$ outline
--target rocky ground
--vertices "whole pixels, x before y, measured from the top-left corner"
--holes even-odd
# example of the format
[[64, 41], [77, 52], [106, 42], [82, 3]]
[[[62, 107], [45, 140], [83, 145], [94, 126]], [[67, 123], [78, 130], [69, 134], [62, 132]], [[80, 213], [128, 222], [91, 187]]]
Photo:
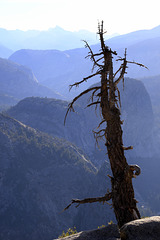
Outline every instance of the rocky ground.
[[119, 230], [116, 224], [112, 224], [106, 227], [91, 231], [80, 232], [76, 234], [63, 238], [61, 239], [68, 240], [118, 240], [159, 240], [160, 238], [160, 216], [152, 216], [154, 217], [150, 217], [133, 221], [126, 224]]

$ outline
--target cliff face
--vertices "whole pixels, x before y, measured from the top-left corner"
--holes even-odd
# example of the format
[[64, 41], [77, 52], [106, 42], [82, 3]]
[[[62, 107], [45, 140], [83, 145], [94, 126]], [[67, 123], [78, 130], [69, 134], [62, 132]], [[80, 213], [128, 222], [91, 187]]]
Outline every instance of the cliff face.
[[15, 63], [6, 59], [4, 59], [0, 58], [0, 85], [1, 105], [6, 103], [6, 99], [4, 98], [8, 96], [8, 99], [12, 97], [17, 99], [17, 101], [26, 97], [33, 96], [45, 97], [49, 97], [60, 98], [60, 96], [53, 91], [39, 84], [37, 80], [34, 75], [30, 69], [24, 66]]
[[127, 151], [127, 154], [132, 154], [129, 156], [144, 157], [153, 157], [154, 155], [158, 155], [158, 151], [156, 149], [157, 146], [156, 141], [158, 141], [156, 134], [153, 137], [154, 127], [155, 126], [153, 112], [150, 97], [144, 86], [142, 82], [134, 79], [127, 78], [124, 84], [124, 91], [122, 84], [119, 87], [121, 93], [122, 109], [122, 114], [121, 119], [125, 121], [122, 126], [124, 133], [123, 137], [125, 146], [130, 145], [134, 146], [132, 151]]
[[5, 240], [38, 239], [52, 239], [74, 224], [74, 219], [77, 215], [77, 210], [73, 209], [65, 213], [61, 213], [63, 209], [70, 201], [74, 197], [81, 198], [87, 195], [94, 178], [96, 170], [89, 160], [86, 159], [81, 150], [63, 139], [53, 138], [47, 135], [29, 127], [7, 116], [0, 114], [0, 196], [0, 238]]
[[[107, 158], [105, 148], [103, 151], [95, 150], [95, 139], [93, 139], [92, 129], [96, 127], [101, 119], [96, 116], [94, 108], [84, 109], [88, 96], [78, 101], [75, 109], [77, 113], [69, 115], [65, 127], [62, 125], [67, 108], [68, 102], [53, 99], [41, 98], [27, 98], [19, 102], [16, 106], [11, 108], [7, 113], [19, 120], [18, 121], [4, 115], [0, 115], [0, 171], [1, 176], [0, 181], [0, 192], [1, 196], [0, 203], [0, 220], [2, 223], [0, 227], [1, 238], [5, 240], [21, 240], [23, 235], [23, 240], [52, 239], [61, 234], [62, 230], [66, 231], [69, 227], [76, 226], [78, 231], [96, 228], [106, 223], [111, 220], [115, 220], [112, 212], [107, 205], [96, 204], [81, 206], [78, 209], [72, 208], [62, 214], [59, 214], [68, 204], [72, 198], [81, 198], [88, 197], [103, 196], [110, 184], [109, 178], [106, 175], [110, 168], [106, 162], [95, 176], [96, 169], [88, 159], [85, 154], [87, 153], [91, 158], [98, 165]], [[132, 155], [137, 158], [141, 153], [145, 154], [148, 150], [153, 156], [153, 151], [149, 150], [148, 141], [152, 147], [153, 143], [152, 139], [153, 115], [149, 97], [141, 83], [131, 79], [126, 79], [125, 90], [121, 95], [122, 101], [122, 117], [125, 121], [124, 123], [125, 145], [131, 145], [135, 142], [135, 151]], [[137, 187], [144, 188], [145, 181], [145, 177], [142, 176], [140, 185], [138, 180]], [[72, 143], [74, 142], [83, 149], [84, 153]], [[143, 167], [146, 164], [142, 158]], [[68, 139], [71, 143], [67, 142], [64, 138]], [[136, 150], [137, 145], [141, 147]], [[40, 130], [47, 133], [38, 132]], [[40, 129], [36, 130], [30, 127]], [[62, 137], [60, 139], [54, 136]]]
[[[16, 106], [11, 108], [7, 113], [15, 118], [32, 127], [48, 133], [50, 135], [64, 138], [72, 142], [84, 150], [95, 164], [100, 165], [106, 158], [105, 154], [106, 152], [103, 142], [100, 145], [103, 151], [99, 151], [95, 146], [95, 140], [93, 136], [92, 130], [95, 130], [101, 121], [99, 111], [97, 108], [97, 115], [93, 106], [90, 108], [85, 109], [88, 103], [89, 95], [87, 95], [80, 99], [75, 106], [76, 113], [69, 113], [66, 123], [64, 127], [64, 119], [67, 109], [68, 102], [58, 100], [37, 98], [27, 98], [18, 103]], [[149, 96], [141, 82], [133, 79], [126, 79], [125, 81], [124, 92], [122, 86], [119, 86], [121, 93], [122, 110], [121, 108], [122, 115], [121, 119], [125, 121], [122, 126], [124, 131], [124, 145], [126, 146], [133, 145], [134, 149], [131, 153], [131, 155], [136, 157], [141, 156], [141, 157], [150, 156], [157, 154], [154, 144], [155, 141], [152, 135], [153, 133], [154, 122], [152, 108]], [[128, 150], [127, 154], [129, 154]]]

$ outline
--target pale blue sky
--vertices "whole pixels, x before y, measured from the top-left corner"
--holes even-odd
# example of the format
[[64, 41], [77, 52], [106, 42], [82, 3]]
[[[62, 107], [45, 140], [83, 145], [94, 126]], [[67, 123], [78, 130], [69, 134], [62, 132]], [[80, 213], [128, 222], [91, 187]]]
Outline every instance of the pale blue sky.
[[98, 20], [104, 20], [105, 27], [109, 34], [116, 33], [122, 34], [141, 29], [150, 29], [159, 25], [160, 25], [160, 4], [159, 0], [136, 0], [132, 1], [128, 0], [57, 0], [0, 0], [0, 27], [8, 29], [17, 29], [26, 30], [31, 29], [46, 30], [54, 27], [57, 25], [67, 30], [74, 31], [85, 29], [89, 30], [93, 32], [97, 31], [97, 26]]

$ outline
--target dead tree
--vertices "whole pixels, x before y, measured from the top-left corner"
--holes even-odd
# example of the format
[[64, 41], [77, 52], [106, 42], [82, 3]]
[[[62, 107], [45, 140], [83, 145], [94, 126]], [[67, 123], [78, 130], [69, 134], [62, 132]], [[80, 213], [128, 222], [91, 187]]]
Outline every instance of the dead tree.
[[[146, 67], [144, 65], [134, 62], [127, 61], [126, 56], [126, 50], [123, 58], [118, 58], [117, 61], [121, 61], [121, 64], [118, 70], [113, 74], [113, 55], [117, 55], [116, 51], [112, 51], [109, 47], [105, 45], [104, 37], [103, 24], [103, 20], [102, 23], [98, 25], [98, 34], [100, 38], [101, 49], [99, 53], [93, 53], [91, 48], [85, 40], [86, 47], [89, 49], [88, 57], [93, 61], [93, 70], [97, 67], [98, 69], [95, 73], [83, 79], [82, 81], [74, 83], [71, 87], [78, 86], [89, 79], [97, 75], [101, 76], [101, 83], [99, 87], [95, 86], [88, 89], [84, 91], [72, 100], [68, 107], [67, 114], [66, 112], [65, 121], [69, 111], [74, 111], [73, 104], [82, 96], [89, 92], [91, 92], [92, 103], [87, 106], [96, 105], [94, 106], [100, 105], [102, 117], [102, 121], [98, 127], [105, 123], [105, 128], [93, 133], [97, 136], [95, 137], [104, 136], [105, 138], [105, 144], [107, 148], [108, 156], [113, 176], [109, 176], [111, 180], [111, 185], [112, 187], [111, 192], [106, 193], [104, 197], [92, 198], [88, 198], [81, 200], [77, 199], [73, 199], [71, 203], [65, 208], [65, 210], [69, 208], [73, 203], [77, 203], [78, 205], [86, 203], [99, 202], [103, 202], [107, 201], [112, 200], [112, 204], [119, 227], [128, 222], [140, 218], [140, 214], [137, 206], [137, 202], [134, 196], [134, 191], [132, 183], [132, 178], [135, 176], [140, 174], [140, 170], [139, 166], [135, 165], [128, 165], [126, 158], [124, 154], [124, 150], [132, 149], [132, 146], [126, 147], [123, 146], [122, 134], [122, 130], [121, 126], [122, 122], [120, 118], [120, 93], [118, 87], [118, 83], [122, 80], [124, 84], [124, 75], [126, 72], [128, 62], [129, 63], [137, 64], [142, 67]], [[97, 100], [95, 101], [96, 96]]]

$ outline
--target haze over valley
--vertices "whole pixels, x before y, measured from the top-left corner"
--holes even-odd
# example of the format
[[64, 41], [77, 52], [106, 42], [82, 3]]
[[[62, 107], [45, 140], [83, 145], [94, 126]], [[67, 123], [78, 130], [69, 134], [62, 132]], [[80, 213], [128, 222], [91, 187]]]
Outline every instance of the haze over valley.
[[[96, 76], [93, 80], [89, 79], [78, 87], [74, 87], [69, 92], [69, 85], [80, 81], [92, 73], [92, 63], [87, 57], [88, 51], [81, 40], [87, 40], [94, 52], [98, 52], [100, 47], [95, 34], [89, 31], [81, 31], [73, 32], [57, 27], [45, 31], [35, 30], [25, 31], [0, 29], [0, 161], [0, 191], [1, 195], [0, 202], [0, 239], [7, 240], [38, 240], [47, 240], [56, 238], [70, 227], [76, 226], [78, 231], [93, 229], [112, 220], [116, 222], [113, 211], [109, 206], [98, 203], [77, 208], [72, 208], [62, 213], [63, 209], [68, 205], [72, 198], [84, 198], [104, 195], [110, 186], [110, 180], [107, 174], [111, 174], [104, 140], [99, 142], [100, 150], [96, 145], [93, 130], [96, 130], [101, 120], [99, 109], [95, 110], [94, 106], [86, 107], [90, 102], [90, 94], [85, 95], [75, 103], [75, 113], [69, 113], [64, 127], [64, 120], [68, 105], [71, 100], [87, 88], [100, 85], [100, 79]], [[124, 81], [118, 85], [121, 95], [121, 119], [125, 121], [122, 126], [124, 146], [133, 146], [133, 150], [125, 151], [129, 164], [138, 164], [141, 168], [142, 174], [133, 181], [140, 211], [145, 216], [160, 215], [160, 193], [159, 186], [160, 176], [159, 172], [160, 164], [160, 97], [159, 93], [160, 85], [160, 25], [149, 30], [141, 30], [121, 35], [117, 34], [106, 36], [106, 44], [117, 52], [118, 56], [124, 57], [125, 48], [127, 48], [127, 60], [144, 64], [148, 69], [133, 64], [128, 66]], [[114, 58], [114, 71], [118, 70], [119, 62]]]

